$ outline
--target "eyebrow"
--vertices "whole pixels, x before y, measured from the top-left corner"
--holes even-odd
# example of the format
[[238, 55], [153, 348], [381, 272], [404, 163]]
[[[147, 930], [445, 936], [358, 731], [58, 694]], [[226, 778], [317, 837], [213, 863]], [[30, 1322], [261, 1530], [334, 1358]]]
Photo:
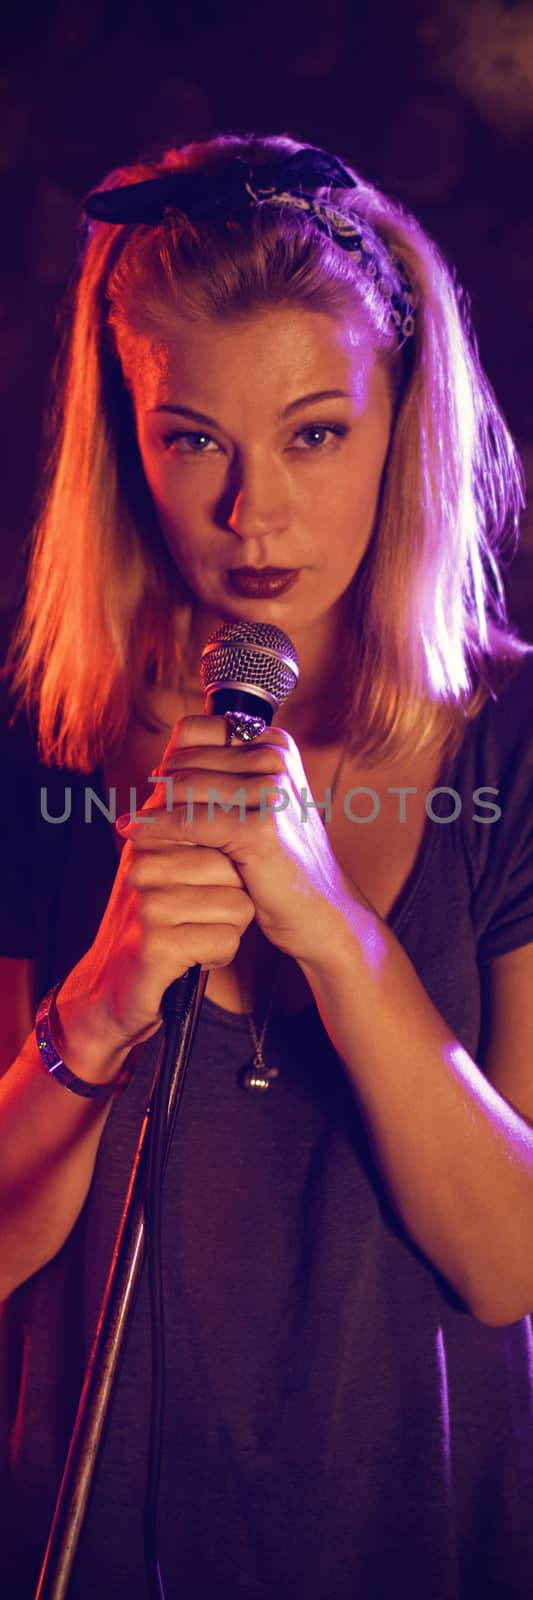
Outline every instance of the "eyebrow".
[[[281, 412], [276, 415], [275, 421], [280, 422], [308, 404], [320, 402], [334, 398], [353, 398], [349, 391], [345, 391], [338, 389], [329, 389], [303, 396], [293, 401]], [[157, 414], [163, 412], [177, 413], [203, 424], [215, 427], [220, 427], [219, 423], [212, 417], [186, 406], [169, 404], [162, 404], [147, 414]]]

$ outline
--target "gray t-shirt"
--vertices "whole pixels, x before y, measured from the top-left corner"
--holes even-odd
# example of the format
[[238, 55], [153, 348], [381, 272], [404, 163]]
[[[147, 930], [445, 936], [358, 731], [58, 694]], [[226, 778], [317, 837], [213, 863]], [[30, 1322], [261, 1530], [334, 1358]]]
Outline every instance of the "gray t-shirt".
[[[382, 1600], [392, 1594], [416, 1600], [531, 1600], [533, 1589], [533, 1338], [529, 1317], [502, 1329], [481, 1325], [408, 1237], [392, 1208], [367, 1143], [355, 1096], [313, 1005], [297, 1015], [273, 1017], [264, 1052], [280, 1075], [265, 1095], [243, 1094], [236, 1075], [253, 1054], [248, 1022], [205, 999], [203, 1003], [166, 1180], [164, 1241], [167, 1338], [167, 1384], [159, 1527], [160, 1558], [167, 1600], [292, 1600]], [[456, 821], [428, 821], [414, 871], [388, 920], [435, 1005], [475, 1061], [487, 1022], [486, 961], [533, 940], [533, 660], [529, 657], [471, 723], [441, 782], [462, 798]], [[136, 1078], [111, 1110], [85, 1210], [61, 1253], [7, 1302], [4, 1333], [8, 1388], [4, 1597], [31, 1600], [122, 1201], [160, 1042], [159, 1034], [147, 1044]], [[0, 953], [36, 959], [39, 995], [72, 967], [94, 938], [118, 865], [109, 823], [96, 812], [90, 825], [83, 821], [83, 787], [92, 782], [103, 799], [102, 779], [39, 768], [28, 731], [4, 723], [4, 823], [10, 838], [0, 930]], [[149, 1384], [147, 1298], [143, 1280], [68, 1600], [142, 1600], [146, 1592], [142, 1556], [142, 1519]], [[65, 785], [73, 789], [70, 821], [54, 826], [38, 817], [40, 783], [46, 784], [49, 814], [62, 815]], [[432, 802], [435, 815], [458, 809], [446, 793]]]

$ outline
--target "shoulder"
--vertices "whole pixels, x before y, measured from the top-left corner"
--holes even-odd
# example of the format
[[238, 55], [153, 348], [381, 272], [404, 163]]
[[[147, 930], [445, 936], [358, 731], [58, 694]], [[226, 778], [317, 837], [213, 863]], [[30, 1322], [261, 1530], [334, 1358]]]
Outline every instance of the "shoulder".
[[0, 671], [0, 756], [4, 773], [7, 765], [26, 771], [30, 768], [35, 769], [38, 764], [38, 744], [36, 720], [22, 707], [13, 690], [10, 675], [4, 666]]
[[455, 753], [456, 786], [465, 792], [469, 785], [495, 787], [502, 790], [508, 798], [511, 791], [516, 795], [523, 786], [531, 783], [531, 763], [533, 759], [533, 652], [510, 664], [497, 664], [479, 687], [460, 731]]
[[455, 784], [463, 799], [462, 837], [470, 873], [472, 918], [480, 961], [487, 961], [531, 942], [533, 935], [533, 654], [528, 654], [507, 673], [467, 728], [456, 769]]
[[[27, 709], [13, 689], [9, 675], [3, 667], [0, 671], [0, 760], [2, 775], [2, 784], [0, 788], [0, 821], [12, 838], [18, 834], [39, 835], [43, 826], [43, 790], [51, 811], [60, 813], [63, 807], [65, 788], [70, 786], [74, 792], [84, 783], [90, 783], [97, 773], [87, 775], [74, 768], [45, 763], [40, 752], [37, 709]], [[47, 846], [51, 843], [50, 834], [57, 831], [47, 828], [45, 835]]]
[[492, 664], [479, 685], [484, 695], [483, 703], [473, 720], [481, 719], [481, 725], [500, 737], [503, 749], [524, 731], [531, 736], [532, 726], [531, 710], [533, 703], [533, 645], [530, 652], [519, 659]]

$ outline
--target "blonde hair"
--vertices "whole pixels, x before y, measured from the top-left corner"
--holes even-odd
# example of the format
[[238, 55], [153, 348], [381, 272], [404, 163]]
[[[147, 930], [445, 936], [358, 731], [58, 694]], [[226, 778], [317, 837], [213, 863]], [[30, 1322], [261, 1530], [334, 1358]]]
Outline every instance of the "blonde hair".
[[[89, 225], [66, 336], [56, 369], [51, 450], [39, 517], [33, 531], [23, 605], [6, 663], [19, 706], [36, 710], [41, 760], [90, 771], [124, 737], [133, 709], [143, 718], [147, 687], [173, 681], [178, 685], [194, 598], [185, 588], [164, 541], [141, 467], [127, 377], [140, 339], [164, 340], [173, 315], [193, 319], [239, 319], [265, 306], [295, 304], [339, 317], [362, 305], [370, 324], [379, 358], [398, 374], [397, 342], [386, 304], [350, 254], [319, 231], [308, 215], [289, 207], [253, 206], [244, 218], [193, 224], [174, 210], [157, 226]], [[335, 732], [375, 763], [419, 749], [438, 735], [458, 740], [466, 717], [475, 715], [498, 680], [499, 670], [533, 648], [515, 634], [507, 618], [501, 567], [514, 551], [523, 496], [519, 458], [478, 358], [464, 303], [439, 252], [413, 218], [356, 174], [357, 188], [316, 190], [334, 209], [366, 219], [402, 261], [416, 297], [416, 334], [407, 347], [374, 533], [351, 586], [351, 632], [343, 658], [345, 692]], [[157, 160], [114, 170], [101, 187], [128, 184], [179, 168], [215, 172], [237, 154], [256, 164], [306, 148], [290, 138], [229, 135], [169, 150]]]

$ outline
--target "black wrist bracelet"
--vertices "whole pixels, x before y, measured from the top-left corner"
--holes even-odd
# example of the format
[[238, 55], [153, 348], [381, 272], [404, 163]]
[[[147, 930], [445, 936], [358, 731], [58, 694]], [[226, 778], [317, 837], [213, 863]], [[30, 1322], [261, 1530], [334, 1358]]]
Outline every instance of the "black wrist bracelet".
[[74, 1074], [64, 1061], [54, 1045], [50, 1029], [54, 1022], [56, 996], [61, 986], [61, 979], [48, 992], [40, 1003], [35, 1016], [35, 1032], [42, 1063], [49, 1075], [74, 1094], [89, 1099], [98, 1099], [113, 1096], [121, 1092], [129, 1083], [131, 1075], [126, 1066], [122, 1068], [116, 1079], [108, 1083], [91, 1083]]

